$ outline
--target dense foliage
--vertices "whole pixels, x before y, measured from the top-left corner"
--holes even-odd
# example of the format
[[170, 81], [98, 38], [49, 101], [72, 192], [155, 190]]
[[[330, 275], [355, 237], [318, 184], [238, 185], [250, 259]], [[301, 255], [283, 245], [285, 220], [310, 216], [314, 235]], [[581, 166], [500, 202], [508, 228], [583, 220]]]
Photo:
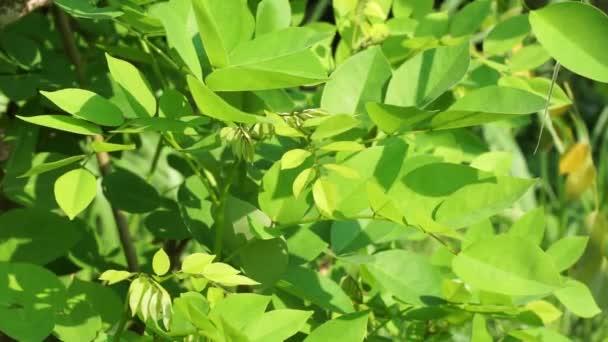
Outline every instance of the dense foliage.
[[601, 290], [605, 280], [605, 236], [608, 231], [608, 111], [603, 107], [608, 94], [608, 16], [590, 4], [569, 1], [539, 5], [508, 0], [445, 1], [419, 0], [109, 0], [105, 1], [57, 0], [0, 30], [0, 340], [35, 341], [281, 341], [598, 341], [608, 339], [608, 322], [600, 314], [608, 299]]

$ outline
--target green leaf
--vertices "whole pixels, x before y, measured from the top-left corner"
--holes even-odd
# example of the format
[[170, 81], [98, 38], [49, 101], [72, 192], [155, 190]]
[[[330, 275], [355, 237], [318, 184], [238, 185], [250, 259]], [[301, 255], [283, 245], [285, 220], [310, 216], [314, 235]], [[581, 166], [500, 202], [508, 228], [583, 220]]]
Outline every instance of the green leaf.
[[159, 100], [159, 116], [163, 117], [176, 119], [181, 117], [193, 115], [193, 111], [191, 106], [187, 98], [183, 94], [178, 91], [173, 89], [168, 90], [164, 91]]
[[522, 42], [525, 37], [529, 34], [531, 30], [527, 14], [523, 15], [517, 15], [500, 22], [492, 29], [483, 42], [483, 50], [486, 55], [496, 55], [505, 53], [513, 49], [518, 44]]
[[469, 54], [469, 42], [457, 45], [442, 47], [425, 51], [418, 54], [401, 65], [394, 73], [388, 85], [385, 102], [386, 104], [402, 106], [413, 106], [421, 108], [427, 105], [458, 83], [464, 76], [467, 71], [470, 59]]
[[405, 238], [409, 234], [402, 225], [398, 225], [393, 222], [381, 220], [345, 220], [333, 222], [331, 229], [331, 246], [333, 251], [339, 255], [343, 255], [355, 252], [372, 244], [379, 244], [401, 239]]
[[35, 166], [30, 169], [25, 173], [19, 176], [19, 178], [32, 176], [37, 175], [57, 169], [75, 163], [84, 159], [87, 155], [76, 155], [78, 156], [73, 156], [47, 163], [42, 163]]
[[98, 94], [82, 89], [69, 88], [51, 92], [40, 91], [42, 94], [63, 110], [79, 118], [104, 126], [120, 126], [124, 121], [122, 113], [118, 107], [108, 100]]
[[154, 273], [158, 275], [158, 276], [162, 276], [167, 273], [170, 269], [170, 261], [169, 257], [165, 251], [161, 248], [154, 254], [152, 262], [153, 269]]
[[124, 307], [122, 299], [118, 296], [114, 290], [109, 287], [99, 284], [101, 283], [84, 281], [75, 278], [69, 287], [69, 293], [76, 294], [85, 300], [91, 306], [95, 313], [101, 317], [103, 329], [108, 329], [118, 322], [122, 316]]
[[417, 125], [422, 125], [436, 115], [434, 112], [430, 112], [413, 107], [401, 107], [390, 105], [386, 105], [378, 103], [368, 103], [366, 107], [372, 122], [377, 125], [379, 129], [389, 134], [391, 134], [401, 130], [411, 130], [416, 129]]
[[[210, 89], [217, 91], [244, 91], [286, 88], [304, 85], [314, 85], [325, 81], [327, 77], [326, 71], [315, 54], [309, 48], [328, 37], [327, 33], [317, 31], [309, 28], [291, 27], [282, 30], [271, 32], [239, 45], [230, 53], [230, 65], [216, 70], [206, 78], [206, 82]], [[240, 82], [233, 82], [236, 78]]]
[[312, 331], [304, 341], [305, 342], [317, 342], [336, 341], [363, 342], [367, 332], [367, 323], [369, 314], [366, 312], [355, 312], [357, 313], [347, 314], [328, 321], [324, 323]]
[[107, 281], [109, 286], [110, 285], [126, 280], [135, 275], [135, 274], [127, 271], [113, 270], [108, 270], [104, 271], [100, 276], [98, 280]]
[[204, 0], [200, 1], [192, 1], [192, 3], [201, 38], [203, 42], [206, 53], [212, 66], [216, 68], [227, 66], [229, 63], [229, 54], [239, 43], [249, 40], [253, 34], [255, 27], [255, 21], [247, 6], [247, 1], [243, 0], [228, 0], [220, 3], [212, 0]]
[[600, 82], [608, 82], [608, 64], [606, 60], [604, 47], [608, 45], [608, 16], [600, 10], [588, 4], [568, 1], [549, 5], [539, 10], [531, 11], [529, 17], [532, 30], [540, 43], [560, 64], [578, 74]]
[[68, 217], [72, 220], [92, 202], [97, 193], [97, 181], [94, 175], [85, 169], [76, 169], [66, 173], [57, 179], [54, 186], [54, 194], [59, 207], [65, 212]]
[[249, 324], [245, 329], [244, 334], [253, 342], [281, 342], [296, 334], [304, 325], [313, 312], [309, 311], [282, 309], [264, 313], [259, 319]]
[[332, 137], [338, 135], [358, 126], [361, 122], [355, 118], [351, 115], [345, 114], [338, 114], [336, 115], [332, 115], [323, 119], [321, 123], [315, 130], [311, 137], [312, 140], [320, 140]]
[[441, 274], [438, 268], [430, 264], [426, 257], [404, 250], [390, 250], [374, 254], [369, 261], [364, 263], [365, 267], [381, 287], [400, 299], [408, 303], [415, 304], [423, 304], [426, 297], [441, 297]]
[[488, 0], [476, 0], [466, 5], [451, 18], [450, 27], [450, 34], [454, 37], [458, 37], [475, 33], [479, 28], [490, 13], [492, 2]]
[[167, 2], [156, 4], [148, 11], [154, 16], [160, 19], [165, 29], [169, 46], [173, 47], [178, 53], [181, 58], [196, 78], [202, 81], [203, 77], [202, 70], [194, 43], [192, 35], [189, 29], [189, 17], [192, 11], [192, 1], [188, 0], [172, 0]]
[[239, 274], [240, 272], [228, 264], [218, 262], [209, 264], [205, 267], [202, 273], [203, 276], [211, 281], [221, 284], [225, 286], [250, 285], [258, 285], [259, 283]]
[[381, 102], [385, 85], [392, 73], [391, 66], [379, 47], [375, 47], [356, 54], [350, 57], [345, 61], [332, 73], [331, 78], [325, 85], [321, 100], [321, 107], [331, 113], [350, 114], [366, 114], [365, 103], [370, 101]]
[[32, 116], [28, 117], [22, 116], [16, 116], [22, 120], [37, 125], [56, 129], [82, 135], [98, 135], [102, 134], [102, 130], [96, 125], [84, 120], [64, 115], [39, 115], [37, 116]]
[[112, 152], [121, 151], [134, 150], [136, 146], [133, 144], [117, 144], [105, 142], [103, 141], [96, 140], [92, 142], [91, 141], [90, 148], [95, 152]]
[[336, 198], [335, 200], [336, 192], [335, 185], [325, 178], [320, 178], [315, 181], [313, 188], [313, 195], [315, 203], [321, 212], [330, 217], [336, 208]]
[[287, 250], [287, 246], [284, 240], [280, 238], [275, 238], [264, 240], [254, 240], [246, 245], [239, 254], [242, 263], [242, 267], [245, 273], [254, 280], [260, 283], [265, 287], [271, 287], [281, 278], [287, 267], [289, 258]]
[[281, 162], [278, 161], [264, 174], [260, 191], [258, 195], [258, 202], [262, 211], [269, 216], [272, 221], [283, 223], [295, 222], [300, 220], [306, 213], [312, 205], [308, 190], [304, 190], [297, 198], [293, 195], [292, 186], [297, 176], [305, 169], [310, 167], [309, 163], [305, 163], [296, 168], [287, 170], [281, 170]]
[[[70, 286], [68, 290], [66, 308], [57, 315], [57, 321], [53, 330], [55, 335], [62, 341], [72, 341], [85, 340], [89, 341], [93, 340], [102, 329], [102, 321], [101, 316], [93, 307], [89, 302], [91, 298], [87, 298], [87, 294], [82, 292], [77, 289]], [[117, 310], [121, 310], [120, 305]]]
[[81, 239], [82, 233], [79, 225], [51, 212], [33, 208], [21, 208], [6, 211], [0, 215], [0, 261], [23, 262], [44, 265], [65, 255]]
[[0, 298], [3, 302], [0, 306], [0, 331], [18, 341], [43, 341], [51, 332], [56, 322], [56, 313], [63, 310], [66, 300], [66, 289], [57, 276], [51, 272], [39, 266], [21, 263], [12, 263], [0, 262], [0, 272], [4, 279], [0, 284]]
[[563, 288], [557, 290], [553, 293], [561, 303], [571, 312], [578, 316], [586, 318], [590, 318], [600, 313], [601, 309], [597, 305], [591, 293], [585, 284], [573, 279], [567, 279], [566, 283]]
[[266, 121], [264, 117], [258, 116], [240, 111], [229, 104], [218, 95], [211, 90], [200, 81], [190, 76], [187, 76], [188, 85], [197, 106], [202, 114], [227, 122], [238, 122], [248, 124], [252, 124]]
[[560, 272], [566, 270], [575, 264], [583, 254], [587, 245], [589, 238], [586, 236], [567, 236], [553, 243], [546, 252], [553, 260], [556, 267]]
[[104, 195], [113, 206], [130, 213], [143, 213], [150, 212], [157, 208], [160, 204], [160, 196], [154, 187], [139, 176], [123, 168], [117, 168], [115, 171], [104, 177], [102, 183]]
[[201, 274], [207, 265], [208, 265], [215, 259], [215, 255], [211, 255], [206, 253], [195, 253], [187, 256], [183, 261], [181, 270], [186, 273], [195, 274]]
[[506, 235], [500, 235], [489, 239], [477, 241], [461, 252], [453, 259], [452, 266], [454, 273], [468, 284], [478, 289], [503, 294], [519, 296], [548, 294], [561, 287], [562, 280], [550, 257], [537, 246], [531, 242], [514, 236]]
[[259, 2], [256, 13], [256, 38], [264, 34], [289, 27], [291, 23], [291, 7], [288, 0], [263, 0]]
[[111, 7], [104, 7], [100, 8], [94, 6], [90, 3], [86, 1], [74, 0], [55, 0], [55, 4], [56, 4], [62, 9], [74, 17], [98, 20], [109, 20], [123, 15], [123, 11], [116, 10]]
[[313, 154], [309, 151], [301, 149], [294, 149], [287, 152], [282, 156], [281, 161], [281, 170], [290, 169], [296, 168], [304, 162], [308, 157]]
[[323, 276], [312, 270], [299, 266], [290, 265], [282, 280], [277, 283], [278, 287], [296, 296], [309, 301], [324, 309], [341, 313], [348, 313], [354, 311], [353, 305], [350, 299], [334, 281], [327, 277]]
[[127, 98], [128, 105], [131, 107], [138, 117], [151, 117], [155, 115], [156, 111], [156, 99], [150, 88], [149, 84], [137, 68], [128, 62], [118, 59], [106, 54], [107, 63], [112, 77], [118, 84], [124, 92]]

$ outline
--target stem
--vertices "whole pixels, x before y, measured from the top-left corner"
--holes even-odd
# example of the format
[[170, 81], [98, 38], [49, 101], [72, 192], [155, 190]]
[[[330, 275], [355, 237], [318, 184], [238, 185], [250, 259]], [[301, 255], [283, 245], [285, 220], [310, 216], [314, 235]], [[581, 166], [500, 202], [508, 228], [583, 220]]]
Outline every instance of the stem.
[[125, 301], [124, 310], [113, 337], [112, 340], [114, 342], [119, 342], [122, 334], [125, 331], [126, 325], [129, 319], [129, 306], [128, 297]]
[[549, 109], [550, 103], [553, 93], [554, 88], [560, 68], [560, 63], [556, 62], [553, 72], [552, 79], [549, 90], [548, 95], [545, 106], [541, 121], [541, 127], [537, 144], [534, 150], [534, 154], [536, 153], [540, 145], [542, 135], [545, 124], [546, 124], [549, 131], [560, 154], [563, 154], [565, 149], [561, 140], [557, 134], [554, 127], [549, 115]]
[[[60, 8], [55, 5], [51, 8], [67, 54], [75, 68], [78, 82], [81, 87], [86, 87], [87, 83], [83, 61], [77, 47], [68, 17]], [[126, 259], [129, 271], [136, 273], [139, 269], [136, 252], [128, 230], [128, 225], [125, 214], [111, 206], [113, 214], [120, 240]], [[110, 155], [106, 152], [99, 152], [96, 155], [100, 172], [103, 178], [111, 172], [111, 160]], [[92, 140], [99, 141], [103, 141], [103, 137], [99, 135], [95, 135]]]

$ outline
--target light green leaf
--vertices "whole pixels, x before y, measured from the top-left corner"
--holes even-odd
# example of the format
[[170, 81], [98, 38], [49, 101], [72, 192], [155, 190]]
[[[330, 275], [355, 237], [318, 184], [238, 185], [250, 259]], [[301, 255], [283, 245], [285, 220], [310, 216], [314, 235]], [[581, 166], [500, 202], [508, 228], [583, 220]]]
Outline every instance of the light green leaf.
[[453, 259], [452, 266], [454, 273], [468, 284], [478, 289], [502, 294], [519, 296], [548, 294], [562, 286], [562, 280], [550, 257], [537, 246], [531, 242], [514, 236], [506, 235], [501, 235], [488, 239], [477, 241], [461, 252]]
[[42, 94], [63, 110], [79, 118], [104, 126], [120, 126], [124, 121], [122, 113], [118, 107], [108, 100], [98, 94], [82, 89], [69, 88], [51, 92], [40, 91]]
[[200, 81], [190, 76], [187, 76], [188, 85], [197, 106], [203, 114], [223, 121], [232, 122], [238, 122], [248, 124], [253, 124], [259, 122], [264, 122], [267, 118], [243, 112], [235, 108], [229, 104], [218, 95], [211, 90]]
[[47, 264], [67, 254], [82, 238], [82, 226], [52, 212], [35, 208], [18, 208], [3, 212], [0, 216], [0, 261], [21, 262], [42, 265]]
[[540, 245], [544, 237], [545, 227], [545, 223], [544, 208], [540, 207], [528, 212], [518, 219], [511, 227], [508, 232], [508, 234], [528, 240], [537, 245]]
[[193, 274], [201, 274], [207, 265], [208, 265], [215, 259], [215, 255], [211, 255], [206, 253], [194, 253], [190, 255], [183, 259], [182, 265], [182, 269], [181, 267], [182, 272]]
[[151, 285], [148, 281], [141, 277], [139, 277], [134, 279], [131, 283], [129, 287], [128, 294], [128, 300], [130, 311], [132, 316], [135, 316], [140, 310], [140, 305], [144, 296], [145, 292], [149, 290]]
[[259, 319], [249, 324], [245, 329], [245, 335], [253, 342], [281, 342], [296, 334], [304, 325], [313, 312], [309, 311], [286, 309], [281, 309], [264, 313]]
[[451, 18], [450, 27], [450, 32], [451, 36], [456, 37], [472, 34], [476, 32], [490, 13], [492, 2], [488, 0], [476, 0], [466, 5]]
[[106, 54], [108, 66], [113, 79], [119, 85], [126, 95], [128, 104], [139, 117], [151, 117], [155, 115], [156, 111], [156, 99], [147, 81], [137, 68], [128, 62], [118, 59]]
[[181, 58], [188, 67], [195, 77], [202, 81], [203, 77], [201, 67], [195, 46], [193, 42], [192, 35], [189, 30], [189, 18], [192, 11], [191, 0], [172, 0], [167, 2], [156, 4], [148, 11], [154, 16], [160, 19], [165, 29], [168, 43], [177, 51]]
[[323, 120], [311, 136], [311, 140], [320, 140], [332, 137], [338, 135], [358, 126], [361, 122], [355, 118], [351, 115], [345, 114], [338, 114], [336, 115], [332, 115], [323, 119]]
[[389, 134], [391, 134], [401, 130], [410, 130], [414, 129], [419, 125], [424, 127], [425, 122], [429, 121], [436, 113], [423, 110], [413, 107], [401, 107], [370, 102], [366, 106], [369, 116], [373, 122], [377, 125], [379, 129]]
[[360, 175], [356, 170], [346, 166], [338, 164], [330, 163], [326, 164], [321, 165], [327, 169], [331, 171], [335, 172], [343, 177], [351, 179], [356, 179], [360, 178]]
[[507, 64], [511, 72], [516, 72], [536, 69], [548, 61], [551, 57], [545, 49], [541, 46], [537, 44], [531, 44], [523, 47], [524, 48], [519, 49], [512, 55]]
[[313, 154], [309, 151], [301, 149], [293, 149], [283, 154], [281, 161], [281, 170], [290, 169], [296, 168], [304, 162], [308, 157]]
[[17, 178], [28, 177], [41, 174], [50, 171], [75, 163], [85, 158], [87, 155], [78, 155], [69, 157], [59, 160], [47, 163], [38, 164], [30, 169], [25, 173]]
[[159, 276], [162, 276], [168, 272], [170, 268], [170, 261], [169, 257], [165, 251], [161, 248], [154, 254], [152, 262], [153, 272]]
[[529, 34], [531, 30], [527, 15], [517, 15], [500, 22], [493, 28], [483, 42], [483, 50], [486, 55], [496, 55], [505, 53], [511, 50], [525, 38]]
[[423, 304], [423, 297], [441, 297], [441, 274], [438, 268], [430, 264], [426, 257], [404, 250], [390, 250], [374, 254], [369, 261], [363, 264], [381, 287], [400, 299], [408, 303], [415, 304]]
[[263, 0], [259, 2], [256, 13], [256, 37], [270, 32], [289, 27], [291, 23], [291, 7], [288, 0]]
[[201, 38], [205, 48], [206, 53], [213, 67], [218, 68], [229, 65], [229, 54], [239, 43], [249, 40], [253, 34], [255, 26], [255, 21], [247, 6], [247, 1], [243, 0], [229, 0], [220, 2], [212, 0], [198, 0], [192, 2], [193, 7]]
[[321, 146], [320, 149], [323, 150], [341, 152], [355, 152], [363, 150], [365, 146], [359, 143], [352, 141], [337, 141]]
[[82, 18], [98, 20], [107, 20], [115, 18], [120, 16], [124, 14], [122, 11], [116, 10], [110, 7], [104, 7], [100, 8], [94, 6], [90, 3], [86, 1], [74, 0], [55, 0], [54, 3], [71, 15], [75, 17]]
[[363, 342], [367, 332], [367, 323], [369, 314], [366, 312], [355, 312], [357, 313], [347, 314], [328, 321], [324, 323], [312, 331], [304, 341], [305, 342], [317, 342], [336, 341]]
[[554, 292], [554, 294], [561, 303], [571, 312], [578, 316], [586, 318], [590, 318], [600, 313], [601, 309], [597, 305], [591, 293], [585, 284], [573, 279], [567, 279], [566, 283], [564, 287]]
[[64, 115], [39, 115], [37, 116], [32, 116], [28, 117], [22, 116], [16, 116], [22, 120], [37, 125], [56, 129], [82, 135], [98, 135], [102, 134], [102, 130], [96, 125], [84, 120]]
[[2, 305], [0, 305], [0, 331], [9, 337], [19, 341], [43, 341], [51, 332], [56, 322], [56, 313], [63, 310], [67, 299], [65, 287], [56, 275], [42, 267], [23, 263], [12, 263], [0, 262], [0, 272], [4, 279], [0, 284], [0, 298], [2, 298]]
[[217, 282], [221, 282], [221, 279], [230, 276], [236, 275], [240, 272], [230, 265], [223, 263], [218, 262], [214, 263], [209, 263], [203, 270], [202, 275], [212, 281]]
[[571, 1], [552, 4], [541, 9], [530, 12], [529, 18], [532, 29], [539, 42], [560, 64], [578, 74], [600, 82], [608, 82], [608, 63], [605, 57], [605, 46], [608, 46], [608, 16], [600, 10], [588, 4]]
[[566, 270], [575, 264], [583, 254], [587, 245], [589, 238], [586, 236], [567, 236], [553, 243], [546, 252], [553, 260], [559, 272]]
[[306, 168], [300, 172], [293, 182], [292, 186], [292, 190], [295, 197], [297, 198], [301, 194], [303, 189], [304, 189], [311, 179], [311, 175], [313, 175], [315, 171], [314, 168]]
[[472, 323], [471, 342], [492, 342], [493, 338], [488, 331], [485, 317], [481, 314], [475, 314]]
[[313, 188], [313, 195], [315, 203], [320, 210], [326, 215], [331, 217], [332, 214], [336, 207], [335, 199], [336, 193], [335, 185], [325, 178], [320, 178], [315, 181]]
[[90, 147], [94, 152], [114, 152], [119, 151], [134, 150], [136, 146], [134, 145], [136, 144], [123, 144], [107, 143], [109, 142], [94, 140], [96, 141], [91, 142]]
[[325, 85], [321, 100], [321, 107], [331, 113], [350, 114], [366, 114], [365, 103], [370, 101], [381, 102], [383, 94], [383, 89], [386, 83], [391, 76], [391, 66], [379, 47], [365, 50], [350, 57], [345, 61], [332, 73], [331, 78]]
[[392, 10], [395, 17], [412, 17], [416, 19], [422, 18], [433, 10], [433, 0], [394, 0]]
[[442, 47], [425, 51], [404, 62], [394, 73], [388, 85], [385, 102], [386, 104], [402, 106], [413, 106], [421, 108], [427, 105], [456, 84], [462, 79], [467, 71], [470, 59], [469, 54], [469, 42], [457, 45]]
[[60, 207], [72, 221], [73, 219], [91, 203], [97, 194], [97, 182], [95, 176], [85, 169], [76, 169], [66, 173], [57, 179], [54, 186], [54, 194], [57, 202]]
[[271, 297], [250, 293], [239, 293], [230, 295], [218, 302], [212, 309], [209, 314], [209, 317], [213, 319], [220, 316], [224, 322], [226, 322], [236, 329], [241, 330], [251, 323], [256, 321], [261, 318], [265, 311], [267, 306], [270, 301]]
[[127, 271], [113, 270], [108, 270], [104, 272], [99, 276], [99, 280], [106, 281], [108, 282], [108, 286], [125, 280], [130, 278], [131, 277], [136, 274]]
[[[239, 45], [230, 53], [230, 65], [216, 70], [206, 78], [206, 82], [210, 89], [217, 91], [244, 91], [286, 88], [304, 85], [313, 85], [323, 82], [327, 77], [326, 71], [315, 54], [309, 49], [315, 44], [327, 38], [328, 34], [324, 32], [319, 32], [313, 29], [300, 27], [291, 27], [282, 30], [271, 32]], [[236, 78], [240, 82], [233, 82]]]

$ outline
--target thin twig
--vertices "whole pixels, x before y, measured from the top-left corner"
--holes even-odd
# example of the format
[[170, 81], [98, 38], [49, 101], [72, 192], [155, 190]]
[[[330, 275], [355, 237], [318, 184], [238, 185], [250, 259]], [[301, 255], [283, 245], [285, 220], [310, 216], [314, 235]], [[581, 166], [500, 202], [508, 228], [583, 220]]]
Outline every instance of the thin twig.
[[541, 122], [541, 127], [539, 135], [536, 146], [533, 153], [535, 155], [540, 145], [541, 140], [545, 124], [547, 121], [548, 129], [554, 138], [554, 141], [560, 153], [563, 153], [564, 148], [561, 146], [561, 142], [559, 139], [555, 139], [556, 135], [553, 125], [549, 115], [549, 108], [554, 88], [560, 68], [560, 64], [557, 60], [553, 72], [552, 79], [549, 90], [547, 100], [545, 105], [544, 112]]
[[[84, 88], [87, 86], [84, 64], [78, 50], [70, 24], [68, 16], [58, 7], [54, 4], [52, 11], [67, 54], [75, 68], [79, 85]], [[120, 240], [126, 260], [129, 271], [134, 272], [139, 271], [136, 251], [129, 232], [128, 223], [124, 214], [120, 211], [112, 206], [112, 211]], [[111, 172], [111, 160], [110, 155], [106, 152], [99, 152], [96, 155], [100, 172], [103, 178]], [[102, 135], [97, 135], [92, 138], [96, 141], [103, 141]]]

